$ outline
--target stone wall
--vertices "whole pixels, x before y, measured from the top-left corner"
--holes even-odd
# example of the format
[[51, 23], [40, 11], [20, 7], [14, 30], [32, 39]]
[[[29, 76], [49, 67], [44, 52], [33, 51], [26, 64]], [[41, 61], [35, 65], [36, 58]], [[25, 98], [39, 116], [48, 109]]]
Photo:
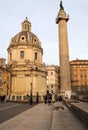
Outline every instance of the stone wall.
[[71, 103], [70, 108], [72, 111], [72, 113], [73, 111], [75, 115], [88, 127], [88, 112], [84, 111], [86, 110], [81, 109], [76, 106], [72, 104]]
[[64, 104], [78, 117], [87, 127], [88, 129], [88, 103], [77, 101], [79, 100], [63, 100]]

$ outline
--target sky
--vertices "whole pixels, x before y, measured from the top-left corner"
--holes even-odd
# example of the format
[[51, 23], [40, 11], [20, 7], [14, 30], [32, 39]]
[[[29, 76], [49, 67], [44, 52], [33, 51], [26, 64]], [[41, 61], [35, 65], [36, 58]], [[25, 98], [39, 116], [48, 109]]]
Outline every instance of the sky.
[[[59, 11], [59, 8], [60, 0], [7, 0], [9, 1], [4, 0], [0, 0], [0, 58], [4, 58], [8, 59], [8, 56], [7, 49], [10, 43], [12, 37], [13, 37], [18, 33], [21, 31], [21, 23], [26, 19], [24, 18], [28, 17], [28, 20], [31, 22], [32, 26], [32, 33], [36, 34], [40, 41], [43, 49], [43, 62], [47, 65], [59, 65], [59, 43], [58, 30], [58, 26], [55, 21], [56, 18]], [[67, 23], [68, 34], [69, 54], [69, 60], [82, 59], [88, 59], [88, 0], [62, 0], [64, 8], [64, 9], [69, 16], [70, 18], [68, 22]]]

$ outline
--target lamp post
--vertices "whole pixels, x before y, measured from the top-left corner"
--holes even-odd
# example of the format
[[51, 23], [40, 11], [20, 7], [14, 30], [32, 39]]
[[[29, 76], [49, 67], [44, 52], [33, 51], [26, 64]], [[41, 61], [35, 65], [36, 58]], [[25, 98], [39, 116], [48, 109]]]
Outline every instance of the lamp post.
[[1, 96], [2, 87], [0, 85], [0, 98]]
[[0, 79], [0, 97], [1, 97], [2, 85], [2, 79]]
[[32, 81], [30, 84], [30, 104], [31, 106], [33, 102], [32, 95]]

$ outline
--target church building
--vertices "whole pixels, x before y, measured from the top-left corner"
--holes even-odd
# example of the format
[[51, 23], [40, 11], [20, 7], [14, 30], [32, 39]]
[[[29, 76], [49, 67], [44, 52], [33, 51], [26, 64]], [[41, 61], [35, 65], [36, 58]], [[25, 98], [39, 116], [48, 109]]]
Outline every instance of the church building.
[[40, 40], [38, 38], [35, 34], [31, 32], [31, 24], [28, 20], [27, 18], [23, 21], [22, 26], [22, 31], [17, 34], [12, 38], [9, 46], [7, 50], [8, 52], [8, 63], [7, 63], [11, 68], [11, 73], [12, 71], [11, 78], [11, 93], [10, 100], [19, 101], [24, 101], [28, 99], [28, 98], [31, 94], [33, 95], [33, 99], [35, 100], [37, 93], [39, 96], [41, 101], [43, 97], [43, 96], [46, 92], [46, 67], [43, 63], [42, 58], [43, 60], [43, 51]]

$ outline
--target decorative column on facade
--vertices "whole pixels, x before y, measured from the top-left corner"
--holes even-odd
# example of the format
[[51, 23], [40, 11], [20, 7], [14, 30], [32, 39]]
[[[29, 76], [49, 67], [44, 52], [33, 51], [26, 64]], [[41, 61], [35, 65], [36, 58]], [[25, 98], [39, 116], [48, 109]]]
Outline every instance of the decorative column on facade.
[[56, 23], [58, 24], [59, 40], [59, 52], [60, 68], [60, 93], [65, 96], [68, 96], [69, 99], [71, 96], [71, 87], [70, 74], [70, 70], [69, 59], [68, 44], [68, 39], [67, 26], [67, 22], [69, 19], [69, 17], [64, 10], [64, 8], [62, 4], [62, 1], [60, 1], [60, 9], [56, 19]]

